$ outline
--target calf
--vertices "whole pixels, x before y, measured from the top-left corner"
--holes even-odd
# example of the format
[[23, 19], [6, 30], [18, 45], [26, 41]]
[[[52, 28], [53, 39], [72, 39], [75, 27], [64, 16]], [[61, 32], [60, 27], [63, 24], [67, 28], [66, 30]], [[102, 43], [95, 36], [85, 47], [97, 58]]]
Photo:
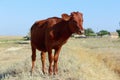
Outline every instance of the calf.
[[[39, 21], [35, 22], [31, 28], [31, 40], [32, 56], [32, 67], [31, 72], [33, 72], [33, 70], [36, 58], [36, 50], [37, 48], [40, 52], [41, 51], [42, 70], [45, 75], [45, 53], [48, 52], [49, 66], [49, 67], [48, 71], [51, 76], [52, 72], [55, 74], [57, 74], [58, 70], [58, 59], [59, 55], [62, 45], [66, 43], [69, 38], [72, 34], [72, 33], [83, 34], [84, 31], [83, 26], [83, 17], [82, 13], [78, 12], [72, 12], [71, 15], [66, 14], [62, 14], [62, 18], [54, 17]], [[54, 55], [53, 57], [52, 50], [53, 48], [55, 51]], [[54, 65], [53, 63], [54, 61]]]

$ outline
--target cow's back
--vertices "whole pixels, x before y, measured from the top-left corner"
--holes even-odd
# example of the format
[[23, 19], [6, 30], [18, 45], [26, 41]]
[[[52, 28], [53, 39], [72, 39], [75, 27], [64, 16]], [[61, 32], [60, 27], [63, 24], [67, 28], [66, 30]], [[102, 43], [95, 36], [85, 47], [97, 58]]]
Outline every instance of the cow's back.
[[47, 30], [55, 24], [61, 21], [61, 19], [56, 17], [51, 17], [53, 18], [48, 18], [48, 19], [35, 22], [31, 28], [31, 45], [39, 50], [43, 51], [47, 51], [45, 43], [46, 43], [46, 35], [49, 35], [45, 33], [50, 33], [45, 31], [49, 31]]

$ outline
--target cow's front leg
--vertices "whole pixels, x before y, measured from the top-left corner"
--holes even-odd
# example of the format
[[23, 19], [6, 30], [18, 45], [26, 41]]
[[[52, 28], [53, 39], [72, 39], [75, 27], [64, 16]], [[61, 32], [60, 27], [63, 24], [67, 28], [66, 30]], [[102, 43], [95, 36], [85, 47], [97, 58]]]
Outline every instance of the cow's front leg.
[[52, 70], [53, 60], [54, 58], [52, 54], [52, 50], [51, 50], [49, 51], [48, 52], [49, 64], [49, 69], [48, 70], [50, 76], [52, 74]]
[[61, 48], [62, 47], [55, 49], [54, 60], [54, 66], [53, 71], [55, 76], [58, 72], [58, 59]]
[[41, 54], [41, 58], [42, 66], [42, 70], [43, 74], [47, 73], [45, 71], [45, 59], [46, 57], [45, 52], [42, 51]]

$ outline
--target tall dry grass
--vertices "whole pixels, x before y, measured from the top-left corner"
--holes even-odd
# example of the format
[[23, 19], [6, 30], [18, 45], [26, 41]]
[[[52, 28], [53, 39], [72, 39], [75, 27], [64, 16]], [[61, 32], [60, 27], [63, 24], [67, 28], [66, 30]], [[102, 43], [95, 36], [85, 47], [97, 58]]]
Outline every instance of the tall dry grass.
[[[109, 48], [110, 49], [112, 50], [110, 52], [116, 50], [114, 54], [116, 55], [119, 51], [119, 44], [118, 46], [119, 41], [117, 40], [110, 40], [110, 42], [107, 42], [107, 40], [100, 38], [101, 39], [93, 38], [89, 38], [87, 39], [71, 39], [64, 45], [60, 54], [59, 61], [58, 66], [59, 64], [59, 74], [57, 75], [48, 76], [48, 74], [44, 75], [42, 73], [41, 69], [40, 52], [37, 51], [37, 58], [36, 62], [35, 69], [33, 76], [30, 76], [31, 60], [31, 54], [30, 45], [28, 44], [15, 44], [13, 43], [6, 48], [2, 53], [0, 52], [2, 58], [2, 62], [1, 60], [0, 63], [0, 65], [4, 67], [0, 67], [0, 79], [3, 80], [120, 80], [120, 78], [113, 68], [112, 68], [108, 65], [113, 65], [112, 63], [113, 62], [109, 63], [109, 60], [113, 58], [108, 55], [113, 53], [109, 53]], [[48, 69], [48, 59], [46, 56], [46, 65]], [[5, 47], [1, 46], [0, 45], [0, 49], [2, 49]], [[114, 60], [116, 63], [116, 58]], [[7, 55], [5, 56], [3, 56], [3, 58], [2, 55]], [[5, 58], [7, 57], [7, 61]], [[17, 46], [17, 49], [13, 49], [16, 48]], [[117, 67], [117, 64], [114, 65], [114, 66], [116, 65]], [[15, 47], [12, 46], [15, 45]], [[18, 59], [14, 59], [15, 58], [16, 58]], [[15, 60], [15, 62], [13, 61]], [[5, 67], [3, 66], [7, 66]], [[7, 64], [9, 65], [6, 65]]]

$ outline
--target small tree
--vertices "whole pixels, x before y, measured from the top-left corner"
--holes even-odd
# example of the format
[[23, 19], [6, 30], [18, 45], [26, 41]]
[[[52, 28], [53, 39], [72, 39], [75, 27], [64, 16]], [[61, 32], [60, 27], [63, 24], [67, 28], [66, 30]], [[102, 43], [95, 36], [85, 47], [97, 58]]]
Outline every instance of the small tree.
[[106, 35], [110, 35], [110, 31], [109, 33], [107, 30], [102, 30], [98, 32], [97, 35], [102, 37], [102, 36]]
[[116, 31], [118, 34], [120, 38], [120, 30], [116, 30]]
[[85, 28], [85, 35], [88, 36], [96, 36], [96, 35], [92, 29], [91, 28], [87, 28], [86, 30]]
[[25, 36], [24, 37], [25, 40], [30, 40], [31, 36], [30, 37], [30, 32]]

